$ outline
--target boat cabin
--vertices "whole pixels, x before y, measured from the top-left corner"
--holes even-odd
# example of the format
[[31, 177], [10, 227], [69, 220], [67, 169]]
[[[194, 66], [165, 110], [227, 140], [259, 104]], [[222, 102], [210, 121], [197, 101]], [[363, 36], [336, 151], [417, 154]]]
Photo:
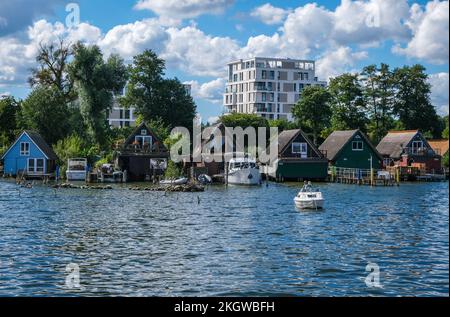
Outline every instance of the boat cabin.
[[364, 169], [381, 169], [383, 166], [383, 158], [363, 132], [358, 129], [356, 130], [335, 131], [329, 135], [319, 148], [321, 151], [325, 153], [330, 165], [339, 168]]
[[296, 180], [300, 181], [307, 180], [325, 180], [327, 176], [328, 165], [328, 161], [324, 155], [313, 143], [301, 129], [294, 129], [292, 130], [286, 130], [280, 133], [278, 137], [278, 158], [270, 164], [264, 165], [263, 170], [267, 177], [280, 181], [289, 180]]
[[38, 133], [32, 131], [24, 130], [16, 140], [4, 154], [1, 159], [4, 163], [4, 175], [17, 176], [28, 178], [41, 178], [53, 176], [56, 169], [56, 161], [59, 159], [52, 149]]
[[142, 181], [154, 179], [165, 173], [169, 156], [169, 152], [165, 146], [144, 122], [137, 127], [133, 132], [118, 149], [116, 156], [116, 165], [122, 172], [126, 172], [127, 176], [127, 180], [134, 181]]
[[428, 173], [433, 172], [437, 173], [441, 171], [441, 155], [434, 150], [419, 130], [408, 130], [406, 131], [390, 131], [380, 142], [377, 147], [377, 149], [383, 156], [385, 166], [415, 167]]

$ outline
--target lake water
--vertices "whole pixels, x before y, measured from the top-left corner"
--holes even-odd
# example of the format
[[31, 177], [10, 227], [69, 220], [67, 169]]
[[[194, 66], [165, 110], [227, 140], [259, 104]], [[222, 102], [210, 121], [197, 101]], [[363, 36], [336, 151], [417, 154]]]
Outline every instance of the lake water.
[[[297, 184], [273, 184], [257, 188], [212, 186], [202, 193], [171, 193], [130, 191], [125, 186], [103, 191], [70, 189], [53, 189], [37, 185], [31, 189], [19, 188], [13, 183], [0, 181], [0, 296], [118, 296], [292, 296], [449, 296], [449, 182], [404, 184], [399, 187], [374, 187], [333, 184], [318, 184], [326, 199], [326, 210], [317, 212], [300, 212], [295, 209], [293, 199], [299, 189]], [[367, 263], [375, 263], [379, 266], [381, 287], [369, 287], [365, 284]], [[70, 263], [78, 265], [80, 288], [65, 269]]]

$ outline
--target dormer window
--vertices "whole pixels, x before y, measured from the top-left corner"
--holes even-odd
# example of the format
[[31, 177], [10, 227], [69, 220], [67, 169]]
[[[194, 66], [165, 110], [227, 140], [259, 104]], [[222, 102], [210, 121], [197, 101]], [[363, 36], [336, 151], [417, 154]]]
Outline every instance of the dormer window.
[[23, 156], [29, 156], [30, 154], [30, 143], [28, 142], [21, 142], [20, 145], [20, 155]]
[[303, 158], [306, 158], [307, 156], [307, 143], [299, 142], [293, 142], [291, 148], [292, 154], [301, 154], [299, 155]]
[[352, 144], [352, 150], [355, 151], [363, 151], [363, 142], [361, 141], [353, 141]]

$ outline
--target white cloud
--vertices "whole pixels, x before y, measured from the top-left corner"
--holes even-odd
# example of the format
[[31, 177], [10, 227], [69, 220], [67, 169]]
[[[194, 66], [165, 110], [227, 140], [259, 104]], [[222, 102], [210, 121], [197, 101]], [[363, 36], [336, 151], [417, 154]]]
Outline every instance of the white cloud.
[[328, 79], [331, 77], [335, 77], [345, 72], [353, 72], [357, 70], [352, 69], [358, 61], [366, 59], [368, 55], [366, 51], [354, 52], [348, 47], [340, 47], [326, 53], [320, 58], [317, 60], [316, 65], [317, 70], [316, 75], [321, 79]]
[[184, 71], [192, 75], [220, 77], [225, 76], [226, 70], [226, 63], [237, 58], [238, 52], [240, 48], [236, 40], [226, 37], [214, 37], [206, 34], [194, 26], [189, 26], [181, 29], [175, 28], [170, 28], [166, 31], [170, 34], [170, 39], [167, 44], [165, 52], [160, 56], [166, 60], [168, 65]]
[[74, 43], [78, 41], [82, 41], [90, 44], [94, 44], [99, 40], [101, 33], [99, 29], [91, 25], [82, 22], [78, 27], [71, 29], [65, 28], [63, 24], [59, 22], [53, 24], [44, 20], [39, 20], [29, 27], [26, 33], [21, 36], [9, 37], [4, 37], [0, 38], [2, 45], [0, 45], [0, 85], [14, 85], [25, 86], [29, 75], [29, 69], [35, 66], [35, 59], [40, 45], [53, 42], [61, 38], [65, 38], [69, 42]]
[[173, 19], [181, 19], [194, 18], [204, 14], [219, 14], [224, 12], [229, 5], [233, 4], [234, 0], [141, 0], [136, 4], [135, 8], [141, 10], [150, 10], [162, 17], [165, 17]]
[[115, 53], [119, 54], [124, 58], [128, 60], [145, 49], [152, 49], [158, 54], [164, 51], [166, 43], [169, 39], [169, 35], [164, 28], [160, 25], [156, 19], [147, 19], [132, 23], [116, 26], [109, 31], [107, 33], [99, 42], [99, 46], [107, 53]]
[[215, 124], [219, 121], [220, 117], [218, 116], [211, 116], [213, 117], [209, 117], [207, 120], [207, 122], [211, 125]]
[[429, 75], [429, 82], [431, 85], [431, 100], [432, 104], [436, 107], [438, 113], [442, 115], [449, 115], [449, 73], [442, 72], [438, 73]]
[[[222, 12], [232, 1], [223, 0], [147, 1], [138, 2], [137, 7], [154, 11], [158, 17], [116, 26], [102, 34], [100, 29], [85, 22], [72, 30], [67, 30], [62, 23], [51, 23], [45, 20], [39, 20], [20, 36], [0, 36], [0, 86], [9, 91], [8, 85], [17, 84], [25, 85], [29, 70], [33, 65], [39, 43], [61, 36], [66, 37], [71, 41], [82, 40], [91, 44], [98, 44], [106, 54], [117, 53], [127, 60], [146, 49], [152, 49], [165, 59], [169, 69], [183, 72], [191, 76], [207, 77], [206, 82], [192, 81], [194, 97], [214, 103], [221, 104], [228, 62], [242, 58], [257, 56], [303, 58], [317, 59], [317, 74], [320, 79], [327, 79], [345, 72], [354, 71], [358, 63], [368, 58], [367, 48], [391, 40], [395, 42], [410, 41], [406, 48], [397, 47], [398, 52], [413, 57], [436, 61], [442, 61], [448, 58], [448, 14], [443, 9], [448, 8], [448, 2], [431, 2], [423, 9], [417, 5], [409, 6], [406, 0], [378, 0], [356, 1], [343, 0], [334, 11], [313, 3], [303, 5], [291, 10], [284, 10], [269, 16], [261, 10], [257, 16], [266, 23], [281, 24], [279, 29], [272, 34], [256, 34], [243, 43], [231, 37], [210, 35], [199, 28], [194, 21], [182, 28], [179, 23], [183, 20], [205, 14]], [[432, 76], [429, 81], [434, 81], [432, 97], [438, 107], [448, 105], [448, 98], [441, 87], [442, 77]], [[276, 13], [278, 8], [266, 4], [259, 8], [272, 9]], [[373, 12], [380, 12], [379, 19], [373, 16]], [[418, 49], [426, 44], [425, 49]]]
[[395, 53], [432, 62], [436, 64], [442, 64], [448, 62], [449, 56], [449, 1], [439, 1], [435, 0], [427, 3], [425, 11], [417, 4], [413, 4], [411, 8], [411, 17], [406, 23], [414, 34], [410, 42], [403, 48], [399, 45], [394, 46], [393, 51]]
[[266, 24], [271, 25], [281, 24], [284, 20], [287, 14], [288, 14], [288, 10], [284, 10], [284, 9], [272, 6], [269, 2], [265, 4], [256, 8], [251, 12], [251, 16], [256, 18]]
[[190, 84], [192, 88], [192, 96], [197, 99], [201, 99], [206, 100], [210, 102], [219, 104], [222, 103], [223, 97], [223, 93], [225, 88], [226, 80], [223, 78], [218, 78], [211, 81], [203, 83], [199, 83], [198, 81], [189, 81], [184, 84]]
[[409, 15], [409, 6], [406, 0], [381, 0], [359, 1], [342, 0], [341, 4], [338, 6], [333, 14], [334, 26], [331, 37], [338, 43], [344, 45], [348, 45], [353, 43], [364, 44], [373, 44], [388, 39], [399, 40], [408, 38], [410, 33], [407, 27], [403, 22]]

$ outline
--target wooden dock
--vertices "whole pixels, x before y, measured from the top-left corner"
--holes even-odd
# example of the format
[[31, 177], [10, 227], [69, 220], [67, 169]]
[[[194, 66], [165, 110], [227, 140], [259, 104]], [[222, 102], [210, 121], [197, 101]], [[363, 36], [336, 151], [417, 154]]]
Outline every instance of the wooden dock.
[[348, 184], [362, 185], [377, 186], [390, 186], [399, 185], [399, 180], [398, 175], [392, 173], [384, 170], [347, 168], [330, 167], [328, 174], [329, 174], [329, 181], [337, 183]]

